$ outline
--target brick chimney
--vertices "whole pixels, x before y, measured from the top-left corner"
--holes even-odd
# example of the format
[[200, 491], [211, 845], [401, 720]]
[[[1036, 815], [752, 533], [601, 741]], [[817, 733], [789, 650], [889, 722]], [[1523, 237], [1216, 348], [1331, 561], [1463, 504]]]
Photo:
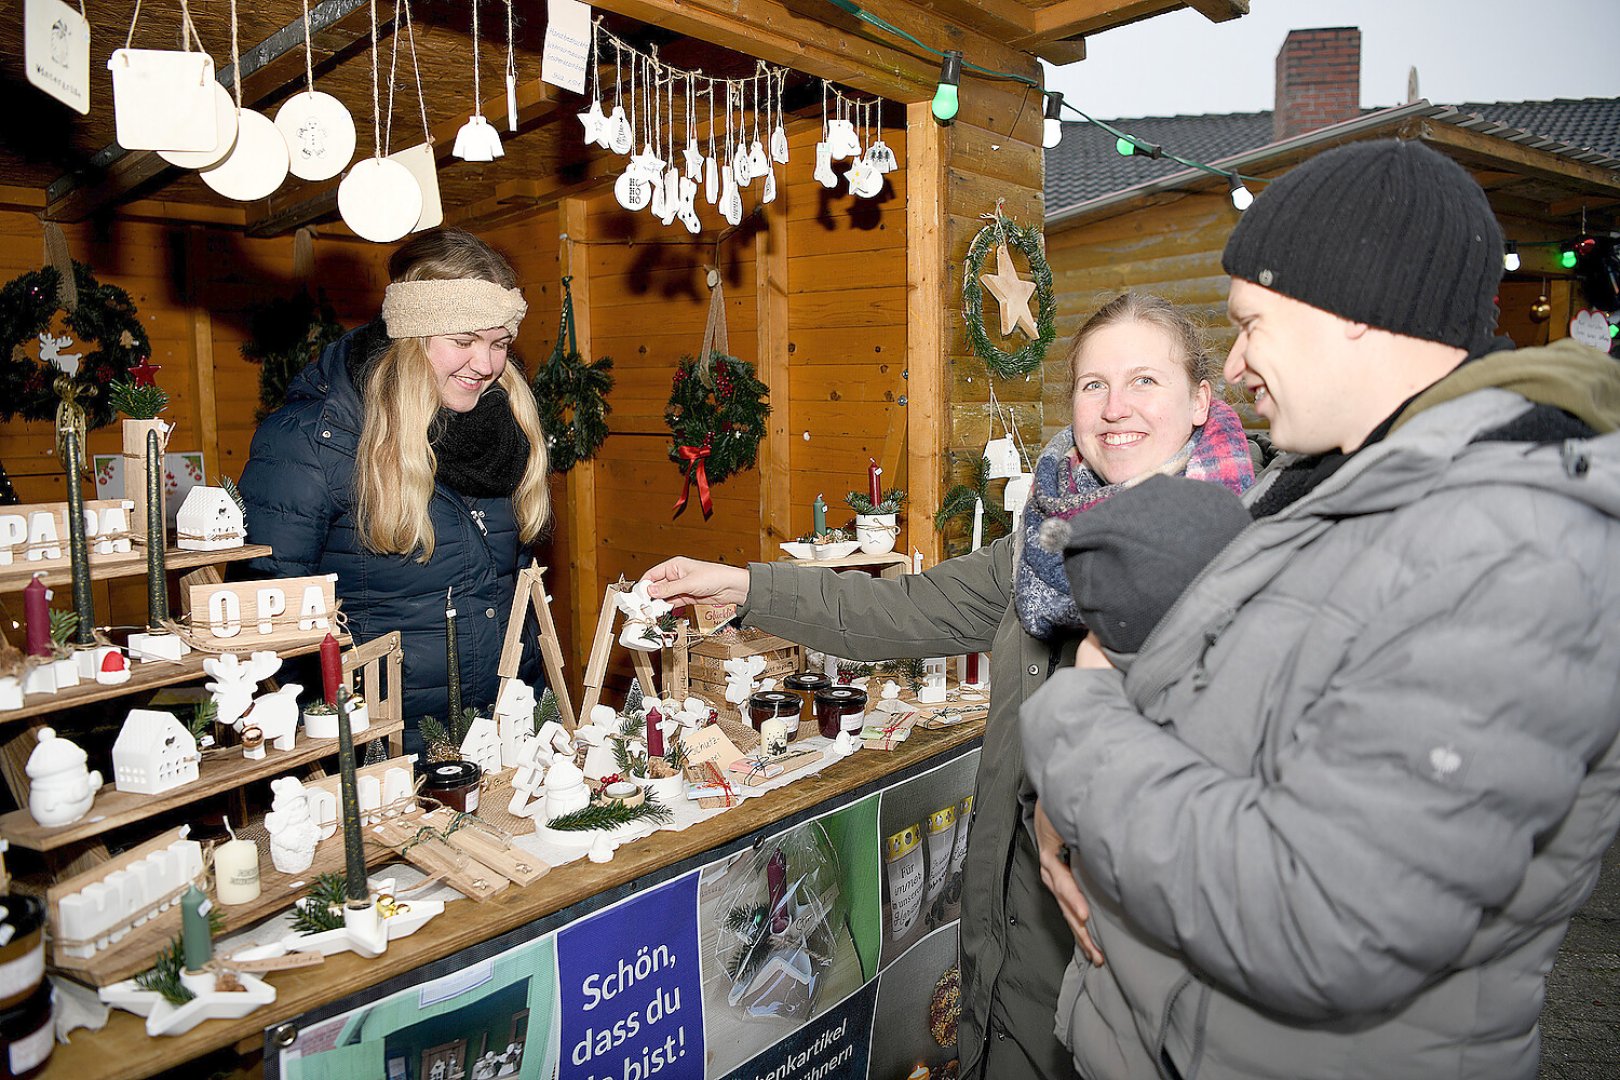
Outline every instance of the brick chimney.
[[1361, 30], [1355, 27], [1292, 30], [1277, 53], [1273, 141], [1281, 140], [1358, 116]]

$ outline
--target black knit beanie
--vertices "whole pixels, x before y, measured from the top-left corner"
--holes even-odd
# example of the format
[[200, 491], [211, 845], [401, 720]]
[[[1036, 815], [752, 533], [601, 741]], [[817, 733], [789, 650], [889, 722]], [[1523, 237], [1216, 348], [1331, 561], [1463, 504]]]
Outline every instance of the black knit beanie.
[[1154, 476], [1072, 517], [1064, 553], [1064, 565], [1078, 611], [1101, 645], [1117, 655], [1138, 652], [1151, 631], [1204, 566], [1253, 520], [1239, 498], [1223, 485], [1180, 477]]
[[1497, 319], [1494, 301], [1503, 271], [1503, 235], [1481, 187], [1460, 165], [1420, 142], [1390, 139], [1351, 144], [1317, 155], [1269, 185], [1242, 215], [1225, 248], [1222, 263], [1229, 274], [1345, 318], [1402, 335], [1473, 350], [1490, 338]]

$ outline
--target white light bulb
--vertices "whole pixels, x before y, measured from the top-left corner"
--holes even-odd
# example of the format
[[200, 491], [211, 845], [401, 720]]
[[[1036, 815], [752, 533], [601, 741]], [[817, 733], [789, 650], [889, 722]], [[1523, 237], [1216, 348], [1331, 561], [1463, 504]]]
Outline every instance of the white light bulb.
[[1240, 212], [1247, 210], [1254, 200], [1254, 195], [1247, 187], [1239, 183], [1231, 191], [1231, 200], [1235, 208]]
[[1509, 251], [1504, 256], [1503, 264], [1504, 268], [1507, 272], [1514, 272], [1519, 270], [1521, 265], [1521, 260], [1519, 254], [1515, 251]]
[[1044, 120], [1043, 131], [1043, 147], [1048, 149], [1056, 147], [1060, 143], [1062, 136], [1062, 125], [1059, 119], [1050, 117]]

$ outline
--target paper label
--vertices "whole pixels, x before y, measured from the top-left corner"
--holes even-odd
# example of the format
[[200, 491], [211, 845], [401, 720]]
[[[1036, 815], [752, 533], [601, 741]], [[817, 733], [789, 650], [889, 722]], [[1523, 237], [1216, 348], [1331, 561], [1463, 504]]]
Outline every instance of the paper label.
[[736, 604], [696, 604], [695, 609], [695, 619], [699, 631], [705, 634], [715, 632], [736, 616]]
[[0, 965], [0, 997], [10, 997], [29, 991], [39, 983], [44, 976], [44, 952], [42, 940], [30, 951], [15, 959]]
[[89, 25], [84, 16], [60, 0], [25, 0], [25, 64], [29, 83], [84, 115], [89, 113], [89, 92]]
[[722, 769], [728, 768], [731, 763], [742, 757], [741, 752], [718, 725], [708, 725], [683, 739], [688, 761], [694, 764], [713, 761]]
[[899, 940], [910, 930], [920, 912], [925, 884], [923, 849], [919, 844], [898, 860], [887, 863], [887, 869], [890, 898], [890, 935], [892, 940]]
[[591, 44], [591, 8], [578, 0], [548, 0], [548, 20], [542, 57], [541, 77], [543, 81], [577, 93], [584, 93], [586, 68]]
[[37, 1030], [11, 1043], [8, 1054], [10, 1071], [13, 1076], [21, 1075], [34, 1069], [49, 1058], [54, 1044], [54, 1022], [48, 1021]]

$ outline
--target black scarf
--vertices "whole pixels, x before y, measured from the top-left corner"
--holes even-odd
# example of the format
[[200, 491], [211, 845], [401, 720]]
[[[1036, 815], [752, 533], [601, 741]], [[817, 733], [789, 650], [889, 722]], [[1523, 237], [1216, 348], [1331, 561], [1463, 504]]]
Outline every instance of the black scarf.
[[429, 440], [437, 458], [436, 480], [464, 496], [484, 498], [507, 497], [515, 493], [527, 466], [531, 446], [511, 411], [508, 394], [500, 386], [491, 386], [480, 397], [472, 410], [462, 414], [442, 407], [429, 428]]

